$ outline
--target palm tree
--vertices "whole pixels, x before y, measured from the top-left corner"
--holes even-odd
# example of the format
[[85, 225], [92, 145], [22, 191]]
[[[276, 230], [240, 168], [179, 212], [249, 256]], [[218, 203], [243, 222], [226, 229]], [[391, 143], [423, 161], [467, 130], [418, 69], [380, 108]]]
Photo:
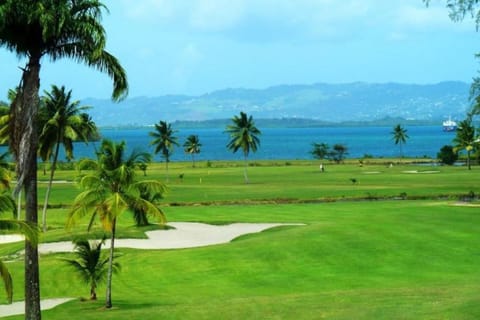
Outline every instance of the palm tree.
[[[9, 169], [6, 160], [9, 153], [0, 154], [0, 212], [12, 212], [15, 217], [16, 207], [15, 202], [10, 193], [10, 182], [11, 178]], [[36, 244], [37, 238], [37, 231], [35, 227], [30, 224], [23, 221], [19, 221], [12, 219], [0, 219], [0, 230], [14, 230], [23, 233], [30, 242]], [[13, 287], [12, 278], [5, 264], [0, 259], [0, 275], [5, 287], [8, 302], [11, 303], [13, 295]]]
[[[23, 234], [26, 238], [32, 245], [36, 245], [37, 241], [37, 229], [32, 225], [24, 221], [19, 221], [15, 219], [0, 219], [0, 230], [14, 230]], [[0, 276], [4, 284], [7, 296], [8, 303], [12, 303], [13, 291], [13, 287], [12, 278], [7, 267], [0, 259]], [[16, 207], [15, 202], [11, 195], [9, 191], [4, 190], [0, 194], [0, 211], [5, 212], [12, 212], [15, 214]]]
[[125, 151], [125, 142], [115, 143], [109, 140], [103, 140], [97, 155], [97, 160], [84, 160], [79, 163], [79, 169], [86, 167], [96, 169], [80, 177], [80, 186], [83, 190], [75, 199], [69, 216], [67, 225], [71, 226], [76, 220], [84, 216], [90, 216], [88, 227], [89, 231], [98, 217], [104, 230], [110, 233], [110, 248], [107, 277], [106, 308], [112, 308], [111, 291], [114, 254], [114, 247], [116, 231], [116, 222], [120, 215], [128, 210], [132, 211], [137, 208], [141, 208], [145, 213], [159, 218], [161, 223], [166, 222], [162, 211], [154, 204], [142, 198], [141, 193], [146, 191], [152, 194], [165, 192], [165, 185], [156, 180], [148, 180], [136, 181], [135, 170], [139, 163], [144, 163], [150, 160], [150, 154], [142, 152], [134, 151], [126, 158]]
[[[116, 58], [105, 50], [106, 34], [101, 22], [102, 12], [106, 8], [99, 0], [61, 0], [57, 1], [45, 0], [30, 1], [4, 0], [0, 2], [0, 46], [27, 60], [23, 69], [18, 93], [11, 110], [11, 130], [10, 145], [17, 163], [17, 174], [18, 178], [15, 193], [24, 187], [26, 202], [26, 220], [34, 224], [38, 224], [37, 207], [37, 169], [36, 156], [38, 148], [37, 118], [39, 103], [40, 72], [42, 58], [49, 57], [52, 62], [64, 58], [70, 58], [108, 74], [113, 80], [113, 99], [118, 100], [126, 96], [128, 86], [125, 72]], [[41, 319], [38, 255], [38, 248], [31, 243], [26, 242], [25, 249], [25, 318], [30, 319]]]
[[227, 144], [227, 148], [233, 151], [233, 154], [240, 149], [242, 149], [244, 156], [245, 164], [244, 169], [244, 173], [245, 183], [249, 183], [247, 172], [247, 168], [248, 164], [247, 160], [250, 150], [256, 152], [257, 148], [260, 144], [259, 135], [261, 134], [260, 130], [256, 127], [254, 122], [252, 116], [248, 117], [246, 113], [240, 112], [240, 116], [234, 116], [232, 119], [233, 124], [226, 127], [226, 132], [230, 135], [231, 141]]
[[[160, 207], [160, 201], [163, 197], [164, 189], [156, 190], [151, 190], [145, 186], [140, 188], [140, 198], [151, 203], [156, 206], [159, 211], [163, 213]], [[133, 205], [132, 209], [133, 213], [134, 221], [135, 219], [136, 226], [146, 226], [150, 224], [148, 217], [148, 212], [144, 206], [137, 206]]]
[[39, 137], [39, 154], [43, 161], [47, 161], [53, 157], [50, 172], [50, 176], [45, 198], [42, 214], [42, 218], [43, 232], [46, 232], [47, 228], [46, 214], [48, 202], [60, 149], [60, 145], [64, 145], [63, 146], [67, 160], [73, 159], [73, 141], [80, 141], [87, 143], [91, 137], [98, 135], [98, 131], [94, 123], [90, 123], [90, 119], [87, 113], [81, 112], [90, 108], [86, 106], [81, 106], [79, 101], [71, 101], [71, 90], [66, 93], [64, 85], [60, 88], [52, 84], [51, 92], [45, 92], [46, 95], [40, 111], [40, 124], [43, 129]]
[[189, 135], [186, 140], [183, 146], [185, 152], [191, 154], [192, 158], [192, 167], [195, 167], [195, 160], [194, 155], [200, 153], [200, 148], [202, 145], [199, 140], [198, 135]]
[[173, 153], [174, 147], [179, 145], [177, 141], [177, 137], [174, 136], [175, 130], [173, 130], [170, 124], [164, 121], [159, 121], [159, 123], [155, 125], [155, 131], [149, 133], [150, 136], [154, 138], [151, 142], [151, 145], [154, 145], [155, 147], [154, 153], [156, 154], [160, 152], [165, 159], [166, 163], [166, 181], [169, 182], [168, 165], [170, 158], [171, 154]]
[[400, 149], [400, 156], [403, 157], [402, 145], [406, 143], [406, 141], [409, 137], [407, 134], [407, 130], [404, 128], [399, 124], [397, 124], [393, 129], [393, 131], [391, 133], [393, 137], [392, 137], [395, 143], [395, 145], [399, 145]]
[[455, 138], [453, 140], [455, 144], [455, 149], [460, 150], [465, 149], [467, 153], [467, 164], [468, 170], [471, 170], [470, 154], [474, 149], [478, 139], [475, 136], [475, 129], [472, 123], [472, 117], [468, 116], [465, 120], [461, 121], [458, 125]]
[[[90, 300], [97, 300], [97, 296], [96, 289], [99, 283], [106, 279], [109, 258], [102, 258], [101, 252], [101, 248], [105, 241], [105, 236], [102, 241], [93, 241], [91, 242], [85, 239], [81, 239], [74, 241], [77, 259], [65, 259], [66, 262], [73, 267], [82, 280], [90, 285]], [[119, 270], [120, 266], [118, 263], [114, 263], [114, 272]]]

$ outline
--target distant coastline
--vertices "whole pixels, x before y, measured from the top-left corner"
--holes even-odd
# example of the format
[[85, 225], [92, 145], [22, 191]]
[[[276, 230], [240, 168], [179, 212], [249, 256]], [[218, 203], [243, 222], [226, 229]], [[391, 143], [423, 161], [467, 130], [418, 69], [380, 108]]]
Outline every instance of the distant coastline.
[[[267, 118], [254, 119], [257, 127], [262, 128], [309, 128], [332, 127], [384, 127], [393, 126], [397, 124], [401, 124], [405, 126], [441, 126], [443, 119], [429, 120], [410, 120], [399, 117], [384, 117], [386, 118], [369, 121], [344, 121], [340, 122], [324, 121], [315, 119], [297, 118], [265, 119]], [[201, 120], [197, 121], [189, 120], [179, 120], [171, 122], [174, 129], [193, 129], [198, 128], [202, 129], [211, 128], [223, 128], [231, 122], [231, 119], [212, 119], [210, 120]], [[101, 128], [108, 129], [135, 129], [152, 127], [154, 125], [136, 125], [101, 126]]]

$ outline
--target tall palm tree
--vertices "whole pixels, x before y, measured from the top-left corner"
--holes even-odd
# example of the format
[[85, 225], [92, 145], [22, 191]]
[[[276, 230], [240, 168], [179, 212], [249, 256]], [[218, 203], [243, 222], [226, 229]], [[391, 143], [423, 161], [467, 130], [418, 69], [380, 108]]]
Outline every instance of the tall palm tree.
[[[106, 279], [109, 258], [102, 258], [101, 252], [101, 248], [105, 241], [105, 236], [102, 241], [93, 241], [91, 242], [86, 239], [81, 239], [74, 241], [75, 246], [74, 246], [77, 259], [66, 259], [65, 261], [72, 266], [82, 280], [90, 285], [90, 300], [97, 300], [97, 295], [96, 291], [98, 284]], [[119, 263], [114, 263], [114, 271], [118, 271], [120, 267]]]
[[400, 149], [400, 156], [403, 157], [402, 145], [406, 143], [406, 142], [409, 137], [407, 134], [407, 130], [404, 128], [399, 124], [397, 124], [393, 129], [393, 131], [391, 132], [393, 140], [394, 140], [395, 144], [395, 145], [399, 145]]
[[467, 166], [468, 170], [471, 170], [471, 164], [470, 157], [471, 153], [475, 148], [478, 138], [475, 137], [475, 129], [472, 123], [472, 117], [468, 115], [465, 120], [459, 122], [457, 129], [455, 138], [453, 140], [455, 144], [455, 150], [466, 150], [467, 154]]
[[[35, 1], [1, 0], [0, 5], [0, 46], [27, 60], [22, 75], [17, 96], [11, 110], [11, 134], [10, 145], [17, 163], [17, 183], [15, 193], [24, 187], [26, 202], [26, 221], [38, 224], [37, 207], [37, 168], [36, 157], [38, 146], [37, 117], [39, 102], [40, 72], [42, 58], [47, 57], [53, 62], [63, 58], [69, 58], [105, 73], [113, 79], [113, 99], [118, 100], [126, 96], [128, 86], [125, 72], [116, 58], [105, 50], [106, 34], [101, 22], [102, 12], [106, 8], [99, 0], [39, 0]], [[25, 318], [30, 319], [40, 319], [40, 289], [37, 247], [27, 242], [25, 248]]]
[[150, 137], [154, 137], [150, 144], [155, 146], [154, 153], [156, 154], [160, 152], [165, 159], [166, 165], [166, 181], [169, 182], [168, 165], [169, 161], [174, 149], [174, 147], [179, 145], [177, 141], [177, 137], [173, 135], [178, 131], [173, 130], [170, 123], [168, 123], [165, 121], [159, 121], [159, 123], [155, 125], [155, 131], [149, 133]]
[[76, 220], [84, 216], [90, 216], [89, 231], [98, 217], [104, 230], [110, 233], [111, 242], [107, 275], [106, 308], [112, 308], [111, 291], [114, 254], [114, 247], [116, 231], [116, 223], [121, 214], [127, 211], [132, 211], [136, 208], [141, 208], [148, 214], [159, 218], [161, 223], [166, 222], [162, 211], [154, 204], [142, 198], [140, 193], [147, 191], [153, 194], [165, 192], [165, 185], [156, 180], [136, 181], [135, 169], [139, 163], [150, 161], [150, 155], [146, 153], [133, 151], [127, 158], [125, 154], [125, 142], [115, 143], [109, 140], [103, 140], [97, 155], [97, 160], [85, 160], [80, 162], [79, 167], [96, 168], [92, 172], [80, 177], [80, 185], [83, 190], [75, 199], [71, 211], [69, 212], [68, 225], [72, 225]]
[[195, 157], [194, 159], [195, 154], [201, 153], [200, 152], [200, 148], [202, 145], [199, 140], [198, 135], [189, 135], [186, 140], [183, 146], [185, 152], [191, 154], [192, 158], [192, 167], [195, 167]]
[[247, 172], [248, 161], [247, 160], [250, 151], [256, 152], [260, 142], [259, 136], [262, 132], [256, 127], [252, 116], [247, 116], [247, 114], [241, 111], [239, 116], [234, 116], [232, 119], [233, 124], [227, 126], [226, 131], [230, 136], [231, 140], [227, 145], [227, 148], [233, 151], [233, 153], [237, 152], [240, 148], [243, 151], [245, 164], [244, 169], [244, 173], [245, 183], [249, 183]]
[[81, 106], [79, 101], [71, 101], [71, 90], [66, 93], [64, 85], [60, 88], [52, 84], [51, 92], [45, 91], [45, 98], [39, 113], [40, 123], [43, 129], [39, 137], [39, 154], [43, 161], [47, 161], [52, 158], [49, 181], [46, 192], [42, 215], [42, 220], [43, 232], [46, 232], [47, 228], [46, 214], [48, 202], [60, 149], [60, 145], [63, 146], [67, 160], [73, 159], [73, 141], [82, 141], [87, 143], [91, 137], [99, 134], [95, 124], [89, 123], [89, 115], [81, 111], [91, 108], [86, 106]]

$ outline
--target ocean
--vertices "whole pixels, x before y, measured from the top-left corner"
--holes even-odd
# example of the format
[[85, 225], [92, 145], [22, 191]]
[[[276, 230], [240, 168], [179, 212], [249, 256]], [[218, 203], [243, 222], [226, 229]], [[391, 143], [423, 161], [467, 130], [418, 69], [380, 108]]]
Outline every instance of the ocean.
[[[284, 160], [311, 159], [312, 143], [326, 143], [331, 146], [338, 143], [345, 145], [348, 149], [347, 158], [361, 158], [367, 155], [378, 158], [385, 157], [400, 157], [400, 147], [394, 144], [391, 133], [394, 127], [321, 127], [317, 128], [261, 128], [260, 146], [256, 153], [250, 153], [249, 160]], [[240, 150], [235, 154], [226, 148], [229, 138], [224, 129], [218, 128], [179, 129], [176, 133], [180, 146], [175, 148], [170, 161], [191, 161], [191, 156], [184, 153], [182, 146], [188, 135], [197, 134], [202, 145], [200, 154], [195, 155], [196, 160], [243, 160], [243, 155]], [[404, 156], [416, 158], [435, 157], [442, 146], [450, 144], [455, 136], [455, 132], [443, 132], [441, 126], [405, 126], [409, 139], [402, 147]], [[128, 149], [138, 148], [153, 153], [153, 148], [150, 144], [152, 139], [148, 134], [154, 128], [125, 129], [101, 129], [102, 137], [118, 141], [125, 140]], [[85, 157], [93, 157], [95, 148], [99, 146], [99, 142], [86, 144], [75, 142], [74, 153], [76, 160]], [[154, 156], [155, 161], [162, 161], [160, 154]], [[59, 160], [64, 160], [63, 155]]]

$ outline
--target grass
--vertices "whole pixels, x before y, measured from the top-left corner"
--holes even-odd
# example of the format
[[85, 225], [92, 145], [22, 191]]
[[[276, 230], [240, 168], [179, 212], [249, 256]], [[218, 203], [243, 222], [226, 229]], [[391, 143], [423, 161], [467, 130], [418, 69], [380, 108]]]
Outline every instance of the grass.
[[[170, 221], [198, 221], [216, 224], [235, 222], [267, 222], [304, 223], [304, 226], [285, 226], [237, 238], [232, 243], [193, 249], [171, 250], [119, 250], [122, 271], [113, 277], [113, 310], [103, 310], [103, 286], [99, 290], [99, 302], [74, 300], [42, 314], [47, 319], [278, 319], [478, 319], [480, 315], [480, 237], [480, 216], [476, 207], [457, 205], [456, 196], [471, 192], [477, 193], [478, 172], [459, 168], [435, 168], [439, 173], [409, 174], [403, 171], [423, 169], [405, 165], [388, 168], [383, 165], [360, 166], [355, 165], [327, 166], [327, 173], [321, 174], [315, 164], [295, 164], [291, 166], [260, 166], [248, 168], [252, 184], [246, 186], [242, 180], [242, 168], [231, 166], [192, 169], [178, 164], [171, 167], [170, 192], [165, 199], [166, 203], [179, 205], [164, 207]], [[41, 298], [68, 297], [88, 297], [88, 287], [78, 281], [60, 258], [70, 254], [57, 254], [41, 256]], [[68, 233], [63, 228], [68, 208], [49, 210], [50, 230], [43, 236], [42, 241], [52, 241], [69, 237], [73, 234], [84, 232], [86, 220]], [[427, 200], [405, 201], [341, 201], [346, 197], [363, 200], [368, 193], [387, 198], [395, 196], [405, 191], [409, 197], [426, 196]], [[14, 276], [15, 300], [23, 299], [23, 261], [14, 261], [8, 264]], [[127, 215], [120, 220], [119, 232], [121, 237], [142, 236], [142, 231], [132, 227], [132, 219]], [[69, 203], [67, 196], [74, 188], [65, 184], [62, 195], [54, 189], [52, 195], [57, 203]], [[328, 198], [336, 202], [306, 203], [276, 203], [275, 199], [311, 200]], [[0, 245], [0, 255], [4, 256], [22, 247], [18, 244]], [[164, 178], [163, 166], [153, 167], [148, 171], [149, 178]], [[186, 174], [182, 182], [175, 178], [180, 171]], [[359, 180], [355, 185], [348, 180], [352, 176]], [[23, 319], [18, 315], [7, 319]]]

